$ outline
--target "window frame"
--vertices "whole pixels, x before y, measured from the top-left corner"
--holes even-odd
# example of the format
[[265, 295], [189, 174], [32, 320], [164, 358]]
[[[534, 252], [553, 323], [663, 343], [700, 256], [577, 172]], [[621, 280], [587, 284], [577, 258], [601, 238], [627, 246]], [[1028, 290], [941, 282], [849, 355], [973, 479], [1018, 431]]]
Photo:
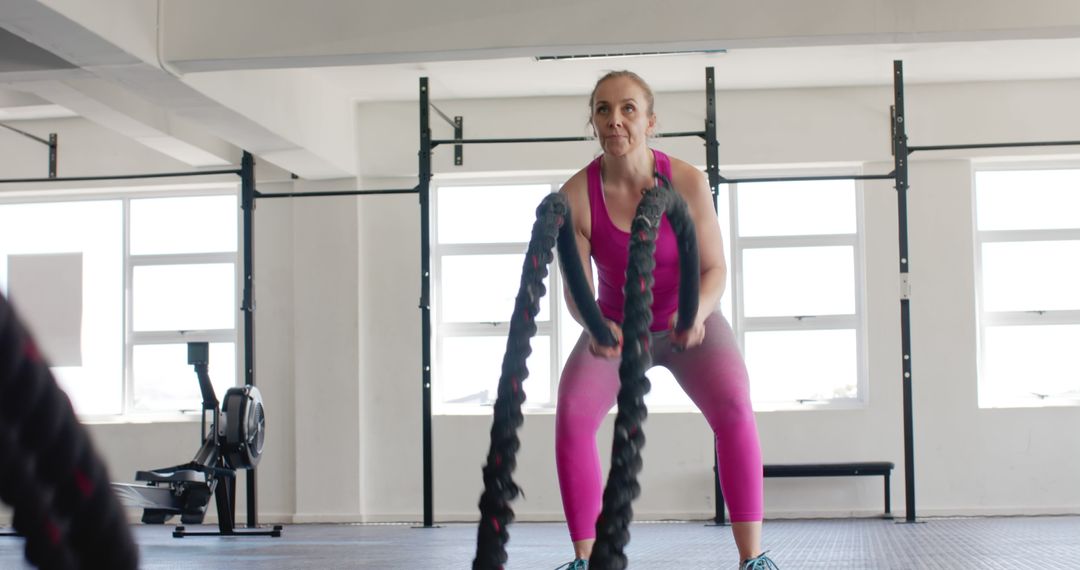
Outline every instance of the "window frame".
[[[121, 247], [122, 266], [121, 289], [115, 293], [123, 296], [121, 304], [123, 314], [120, 411], [115, 414], [79, 414], [80, 421], [91, 423], [167, 422], [174, 421], [200, 421], [199, 409], [169, 411], [136, 409], [134, 402], [135, 381], [132, 367], [134, 347], [138, 345], [167, 344], [181, 344], [189, 342], [232, 342], [236, 348], [233, 366], [238, 383], [242, 377], [243, 336], [240, 329], [242, 321], [240, 314], [242, 266], [240, 257], [242, 249], [242, 213], [237, 206], [236, 252], [131, 255], [131, 201], [143, 199], [218, 196], [234, 196], [239, 204], [240, 190], [238, 182], [208, 182], [204, 183], [115, 187], [63, 188], [16, 190], [0, 193], [0, 205], [110, 201], [120, 201], [122, 218]], [[135, 266], [167, 266], [206, 263], [232, 263], [234, 282], [233, 293], [234, 326], [230, 329], [138, 332], [133, 329], [133, 275]]]
[[1080, 163], [1053, 161], [1045, 163], [1031, 164], [995, 163], [973, 164], [971, 171], [971, 201], [977, 330], [977, 407], [983, 409], [1080, 407], [1080, 397], [1057, 394], [1038, 396], [1034, 394], [1026, 398], [1013, 397], [997, 398], [985, 395], [988, 367], [986, 349], [988, 329], [994, 327], [1080, 325], [1080, 309], [1064, 309], [990, 311], [985, 308], [983, 245], [991, 243], [1012, 243], [1068, 241], [1080, 243], [1080, 227], [1059, 229], [1023, 229], [979, 230], [977, 176], [981, 172], [1011, 172], [1061, 170], [1080, 170]]
[[[825, 400], [782, 403], [754, 402], [757, 411], [864, 408], [868, 402], [868, 370], [865, 208], [861, 181], [853, 181], [855, 202], [855, 233], [820, 236], [795, 236], [738, 238], [738, 184], [729, 184], [721, 192], [721, 199], [726, 192], [730, 228], [724, 235], [729, 274], [733, 273], [726, 297], [730, 297], [731, 313], [729, 317], [740, 347], [744, 346], [745, 333], [763, 330], [805, 330], [854, 329], [856, 336], [856, 362], [857, 376], [856, 397]], [[796, 319], [788, 317], [745, 318], [742, 306], [742, 250], [751, 247], [842, 245], [852, 247], [855, 314], [839, 316], [819, 316], [813, 319]], [[448, 255], [486, 255], [525, 252], [526, 242], [486, 244], [440, 244], [438, 237], [438, 207], [441, 188], [466, 186], [550, 184], [555, 192], [570, 173], [515, 176], [454, 175], [443, 178], [437, 176], [432, 182], [431, 223], [433, 337], [435, 375], [434, 414], [439, 415], [473, 415], [490, 413], [491, 404], [463, 404], [443, 403], [443, 382], [439, 375], [442, 368], [443, 343], [446, 336], [506, 336], [509, 331], [509, 320], [492, 323], [444, 323], [442, 313], [442, 258]], [[561, 366], [565, 359], [560, 338], [564, 315], [561, 273], [557, 263], [552, 263], [550, 270], [550, 288], [544, 302], [549, 303], [549, 321], [539, 322], [537, 334], [549, 336], [552, 377], [547, 385], [552, 397], [549, 404], [531, 405], [526, 401], [525, 413], [553, 413]], [[861, 170], [851, 168], [772, 169], [759, 174], [763, 176], [794, 176], [859, 175]], [[692, 403], [649, 406], [655, 412], [686, 413], [696, 411]]]
[[[779, 331], [854, 330], [856, 337], [856, 395], [851, 398], [831, 398], [826, 400], [754, 401], [754, 409], [758, 411], [841, 410], [865, 408], [869, 403], [869, 382], [865, 210], [864, 187], [862, 180], [852, 180], [855, 203], [855, 234], [805, 234], [785, 236], [740, 236], [738, 221], [738, 199], [740, 186], [753, 186], [757, 183], [730, 183], [727, 190], [730, 227], [727, 237], [731, 294], [732, 322], [736, 340], [745, 355], [746, 333]], [[850, 315], [812, 315], [777, 317], [749, 317], [745, 315], [743, 257], [746, 249], [848, 246], [852, 248], [853, 269], [854, 313]], [[861, 168], [805, 168], [739, 172], [741, 177], [857, 176], [862, 174]]]
[[[448, 323], [443, 320], [443, 257], [467, 255], [475, 256], [508, 254], [519, 255], [523, 261], [529, 242], [465, 243], [445, 244], [439, 243], [438, 208], [441, 188], [488, 186], [523, 186], [548, 185], [551, 193], [557, 192], [571, 172], [545, 175], [509, 176], [460, 176], [434, 177], [430, 194], [431, 212], [430, 218], [432, 299], [434, 364], [433, 393], [433, 414], [438, 415], [488, 415], [495, 400], [485, 404], [448, 403], [444, 401], [444, 388], [446, 384], [440, 376], [443, 369], [444, 343], [447, 337], [508, 337], [510, 325], [509, 318], [494, 322]], [[550, 367], [552, 375], [547, 384], [548, 404], [532, 404], [528, 397], [523, 408], [524, 413], [553, 413], [561, 364], [564, 360], [559, 339], [562, 316], [562, 280], [557, 255], [549, 266], [548, 290], [542, 302], [548, 303], [548, 321], [536, 321], [537, 331], [532, 341], [546, 334], [549, 343]], [[536, 389], [534, 384], [528, 387], [527, 394]]]

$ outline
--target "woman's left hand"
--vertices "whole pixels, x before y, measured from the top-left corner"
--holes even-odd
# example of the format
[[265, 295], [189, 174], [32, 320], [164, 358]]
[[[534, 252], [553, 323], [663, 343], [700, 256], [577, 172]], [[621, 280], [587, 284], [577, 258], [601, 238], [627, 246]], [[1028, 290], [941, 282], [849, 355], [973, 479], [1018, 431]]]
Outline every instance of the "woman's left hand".
[[690, 328], [681, 331], [676, 329], [676, 324], [678, 320], [678, 315], [677, 313], [672, 316], [669, 324], [671, 341], [673, 349], [679, 352], [699, 345], [703, 342], [705, 334], [705, 329], [703, 321], [696, 320]]

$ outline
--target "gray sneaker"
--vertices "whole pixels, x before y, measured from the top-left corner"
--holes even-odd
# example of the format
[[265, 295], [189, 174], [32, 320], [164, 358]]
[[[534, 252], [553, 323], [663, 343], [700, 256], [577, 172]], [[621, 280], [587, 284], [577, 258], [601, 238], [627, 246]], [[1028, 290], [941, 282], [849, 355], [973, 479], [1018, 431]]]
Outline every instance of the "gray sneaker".
[[771, 559], [766, 556], [766, 553], [763, 553], [754, 558], [748, 559], [740, 563], [739, 570], [779, 570], [779, 568]]
[[559, 566], [554, 570], [587, 570], [588, 566], [588, 561], [583, 559], [576, 559], [572, 561]]

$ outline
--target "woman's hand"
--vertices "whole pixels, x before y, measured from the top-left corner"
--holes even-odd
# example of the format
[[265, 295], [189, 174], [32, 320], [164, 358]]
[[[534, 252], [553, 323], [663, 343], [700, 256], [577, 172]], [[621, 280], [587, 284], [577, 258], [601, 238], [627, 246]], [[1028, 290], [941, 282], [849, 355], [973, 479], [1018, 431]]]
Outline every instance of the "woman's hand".
[[616, 346], [605, 346], [600, 344], [596, 338], [590, 335], [589, 344], [589, 349], [594, 355], [605, 358], [619, 358], [621, 354], [621, 350], [623, 342], [623, 336], [621, 328], [618, 324], [606, 319], [605, 323], [608, 327], [616, 340]]
[[676, 313], [671, 316], [669, 325], [671, 342], [673, 350], [680, 352], [684, 350], [698, 346], [703, 342], [705, 334], [704, 322], [700, 320], [696, 319], [691, 327], [682, 331], [676, 330], [676, 324], [678, 320], [678, 314]]

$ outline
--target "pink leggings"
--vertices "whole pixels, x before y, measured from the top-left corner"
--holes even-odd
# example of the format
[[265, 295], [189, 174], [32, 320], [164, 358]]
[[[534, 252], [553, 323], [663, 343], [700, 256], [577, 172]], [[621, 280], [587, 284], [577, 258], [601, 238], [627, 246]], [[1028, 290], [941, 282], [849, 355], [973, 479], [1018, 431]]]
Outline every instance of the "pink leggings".
[[[750, 399], [747, 371], [728, 321], [717, 311], [706, 320], [704, 341], [701, 345], [681, 353], [673, 352], [667, 332], [653, 333], [652, 350], [653, 364], [668, 368], [687, 394], [703, 413], [715, 436], [720, 481], [732, 522], [761, 521], [763, 513], [763, 476], [760, 446]], [[572, 541], [595, 539], [595, 522], [600, 512], [603, 481], [596, 438], [602, 420], [615, 403], [619, 387], [618, 360], [594, 356], [588, 349], [588, 335], [583, 333], [567, 361], [560, 382], [556, 415], [556, 460], [563, 505]]]

